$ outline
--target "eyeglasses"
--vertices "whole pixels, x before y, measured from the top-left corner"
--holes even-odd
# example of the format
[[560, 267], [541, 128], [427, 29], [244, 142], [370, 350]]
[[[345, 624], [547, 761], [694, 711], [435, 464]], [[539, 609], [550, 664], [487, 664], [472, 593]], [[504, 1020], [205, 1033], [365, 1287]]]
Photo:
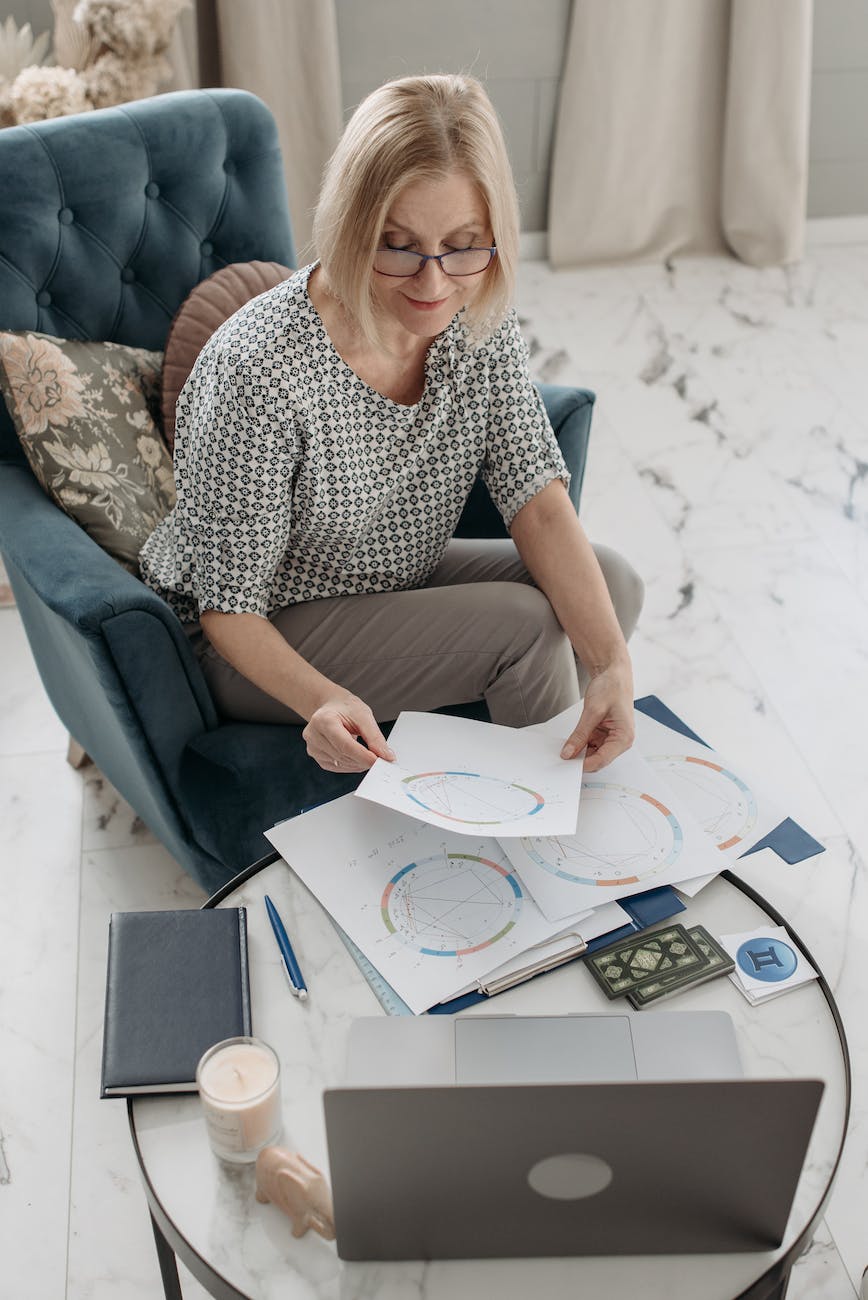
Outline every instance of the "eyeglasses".
[[378, 249], [374, 256], [373, 269], [381, 274], [397, 278], [409, 278], [421, 272], [427, 262], [433, 260], [438, 262], [442, 271], [450, 277], [477, 275], [486, 269], [496, 254], [496, 246], [460, 249], [439, 255], [428, 255], [397, 248], [386, 247]]

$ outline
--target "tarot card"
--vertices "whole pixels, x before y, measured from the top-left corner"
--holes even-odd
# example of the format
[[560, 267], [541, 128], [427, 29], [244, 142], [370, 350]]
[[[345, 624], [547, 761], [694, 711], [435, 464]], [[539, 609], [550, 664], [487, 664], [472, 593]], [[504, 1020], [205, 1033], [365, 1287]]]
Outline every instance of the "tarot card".
[[732, 958], [719, 941], [702, 925], [696, 925], [688, 928], [688, 933], [697, 944], [702, 952], [715, 966], [720, 965], [730, 968], [734, 963]]
[[674, 924], [613, 945], [589, 955], [584, 961], [597, 982], [610, 999], [619, 997], [642, 984], [665, 973], [706, 964], [706, 958], [681, 924]]
[[675, 971], [665, 972], [629, 991], [627, 995], [631, 1005], [638, 1009], [681, 991], [691, 988], [732, 971], [734, 967], [734, 961], [702, 925], [688, 927], [687, 933], [699, 949], [705, 959], [705, 965], [688, 967]]

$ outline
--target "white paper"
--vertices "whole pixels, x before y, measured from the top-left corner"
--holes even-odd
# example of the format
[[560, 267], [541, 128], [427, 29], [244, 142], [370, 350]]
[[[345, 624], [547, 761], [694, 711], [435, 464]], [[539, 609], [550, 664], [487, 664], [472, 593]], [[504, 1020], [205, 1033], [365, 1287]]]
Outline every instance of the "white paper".
[[553, 920], [652, 888], [718, 872], [723, 865], [711, 840], [683, 805], [676, 806], [664, 781], [634, 748], [619, 756], [599, 772], [584, 777], [575, 835], [500, 839], [503, 848], [544, 914]]
[[563, 930], [564, 922], [552, 923], [543, 916], [494, 839], [448, 832], [349, 794], [274, 827], [266, 836], [285, 860], [415, 1014], [445, 1000], [511, 958]]
[[689, 810], [715, 842], [718, 852], [731, 861], [737, 859], [784, 820], [787, 814], [771, 800], [743, 763], [734, 764], [713, 750], [665, 726], [637, 710], [635, 714], [637, 746], [670, 789], [672, 799]]
[[680, 882], [677, 886], [677, 889], [680, 894], [690, 898], [694, 897], [719, 874], [719, 870], [714, 873], [684, 882]]
[[575, 831], [581, 786], [582, 759], [562, 760], [559, 751], [579, 720], [580, 706], [576, 705], [546, 723], [519, 729], [438, 714], [401, 712], [388, 738], [397, 761], [376, 760], [354, 794], [451, 832], [471, 836], [507, 836], [568, 834]]

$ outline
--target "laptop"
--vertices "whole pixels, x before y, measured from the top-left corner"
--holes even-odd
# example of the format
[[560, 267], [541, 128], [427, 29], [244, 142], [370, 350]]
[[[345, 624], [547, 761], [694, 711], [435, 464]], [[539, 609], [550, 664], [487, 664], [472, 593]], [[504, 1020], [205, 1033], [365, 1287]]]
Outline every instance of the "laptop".
[[348, 1039], [347, 1086], [324, 1091], [324, 1103], [338, 1250], [344, 1260], [382, 1260], [772, 1251], [781, 1243], [823, 1090], [820, 1080], [742, 1078], [734, 1029], [726, 1012], [656, 1012], [634, 1015], [372, 1017], [353, 1022]]

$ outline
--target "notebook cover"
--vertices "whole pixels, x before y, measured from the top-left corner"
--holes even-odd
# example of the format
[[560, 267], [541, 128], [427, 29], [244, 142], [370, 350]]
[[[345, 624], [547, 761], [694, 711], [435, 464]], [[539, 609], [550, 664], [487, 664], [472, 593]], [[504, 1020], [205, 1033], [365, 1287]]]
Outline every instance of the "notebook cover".
[[[825, 847], [791, 818], [787, 818], [741, 856], [745, 857], [766, 847], [770, 848], [788, 864], [794, 864], [825, 851]], [[706, 742], [694, 732], [656, 696], [650, 695], [635, 701], [635, 707], [662, 724], [708, 747]]]
[[195, 1090], [195, 1069], [204, 1050], [220, 1040], [252, 1033], [245, 908], [208, 909], [113, 913], [110, 921], [101, 1088], [101, 1097]]

